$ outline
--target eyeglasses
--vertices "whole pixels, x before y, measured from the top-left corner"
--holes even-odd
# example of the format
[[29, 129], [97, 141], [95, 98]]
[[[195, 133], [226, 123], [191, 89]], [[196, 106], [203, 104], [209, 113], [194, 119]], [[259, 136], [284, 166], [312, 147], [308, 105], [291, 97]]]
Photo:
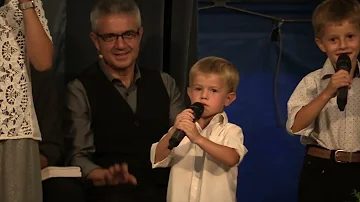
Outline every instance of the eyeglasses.
[[139, 28], [137, 31], [133, 31], [133, 30], [126, 31], [121, 34], [112, 33], [104, 34], [101, 35], [101, 34], [96, 33], [96, 35], [100, 37], [103, 41], [108, 42], [113, 42], [117, 41], [120, 36], [125, 42], [128, 42], [132, 40], [138, 36], [139, 34]]

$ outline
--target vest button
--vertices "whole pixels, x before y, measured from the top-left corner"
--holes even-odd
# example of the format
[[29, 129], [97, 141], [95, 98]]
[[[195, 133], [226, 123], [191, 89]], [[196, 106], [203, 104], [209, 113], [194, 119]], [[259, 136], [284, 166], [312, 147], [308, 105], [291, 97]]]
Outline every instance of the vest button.
[[135, 126], [139, 126], [139, 122], [137, 121], [134, 122]]

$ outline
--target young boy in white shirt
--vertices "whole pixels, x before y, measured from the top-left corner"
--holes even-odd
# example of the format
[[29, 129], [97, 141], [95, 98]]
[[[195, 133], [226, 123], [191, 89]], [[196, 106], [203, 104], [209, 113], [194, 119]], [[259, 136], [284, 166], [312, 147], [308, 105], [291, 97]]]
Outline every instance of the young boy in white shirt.
[[[239, 73], [231, 63], [221, 58], [215, 57], [207, 57], [200, 60], [194, 65], [190, 71], [189, 79], [190, 85], [187, 90], [191, 103], [199, 102], [204, 105], [204, 111], [200, 119], [194, 123], [194, 117], [192, 109], [186, 109], [177, 116], [174, 126], [169, 131], [159, 142], [152, 145], [151, 152], [151, 160], [153, 168], [162, 167], [171, 167], [167, 197], [167, 202], [232, 202], [236, 201], [236, 193], [238, 169], [238, 165], [248, 151], [243, 144], [244, 139], [242, 129], [238, 126], [229, 122], [226, 114], [223, 109], [232, 103], [236, 98], [236, 91], [239, 81]], [[171, 150], [168, 149], [169, 141], [171, 137], [177, 129], [184, 131], [186, 135], [177, 147]]]
[[[328, 57], [322, 68], [310, 73], [303, 78], [294, 91], [288, 102], [288, 113], [287, 130], [294, 135], [301, 135], [301, 141], [307, 148], [299, 183], [299, 202], [353, 202], [357, 201], [353, 194], [354, 190], [360, 191], [360, 101], [360, 85], [358, 56], [360, 48], [360, 3], [355, 0], [325, 0], [317, 7], [313, 15], [313, 24], [315, 32], [315, 40], [318, 46]], [[337, 90], [342, 87], [348, 88], [347, 104], [344, 111], [340, 111], [337, 105]], [[346, 54], [351, 62], [351, 68], [350, 72], [341, 69], [337, 69], [336, 64], [340, 55]]]

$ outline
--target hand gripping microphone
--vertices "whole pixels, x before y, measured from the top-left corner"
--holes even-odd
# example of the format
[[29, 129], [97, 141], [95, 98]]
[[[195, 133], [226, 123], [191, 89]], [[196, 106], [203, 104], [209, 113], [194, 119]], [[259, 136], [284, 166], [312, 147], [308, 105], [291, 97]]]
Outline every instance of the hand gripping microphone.
[[[175, 147], [177, 147], [185, 136], [185, 132], [181, 130], [177, 129], [172, 136], [169, 141], [169, 144], [168, 149], [171, 150]], [[204, 110], [204, 106], [202, 103], [198, 102], [194, 103], [188, 108], [193, 110], [194, 119], [193, 122], [196, 122], [202, 115]]]
[[[338, 88], [337, 95], [337, 104], [340, 111], [344, 111], [345, 107], [347, 103], [348, 91], [348, 86], [343, 86], [345, 87]], [[351, 61], [348, 55], [346, 54], [341, 54], [338, 58], [337, 62], [336, 63], [336, 71], [338, 71], [342, 69], [347, 71], [350, 72], [351, 68]]]

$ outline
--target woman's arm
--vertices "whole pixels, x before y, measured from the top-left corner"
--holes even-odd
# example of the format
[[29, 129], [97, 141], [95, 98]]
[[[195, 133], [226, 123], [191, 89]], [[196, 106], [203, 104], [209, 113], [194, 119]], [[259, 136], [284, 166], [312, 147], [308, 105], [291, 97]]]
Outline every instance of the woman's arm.
[[[27, 56], [30, 60], [31, 64], [39, 71], [44, 71], [50, 69], [52, 65], [52, 61], [54, 52], [54, 48], [52, 42], [49, 37], [45, 31], [43, 26], [34, 8], [30, 8], [23, 10], [24, 23], [25, 29], [25, 36]], [[20, 4], [23, 3], [29, 2], [32, 0], [18, 0]], [[40, 2], [37, 6], [42, 6]]]

